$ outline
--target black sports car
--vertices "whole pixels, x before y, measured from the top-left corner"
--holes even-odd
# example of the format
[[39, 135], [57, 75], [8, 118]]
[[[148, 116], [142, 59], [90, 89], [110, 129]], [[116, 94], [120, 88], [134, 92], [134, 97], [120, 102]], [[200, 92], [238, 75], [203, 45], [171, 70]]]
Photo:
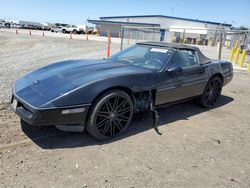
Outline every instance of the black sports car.
[[202, 107], [211, 107], [214, 105], [221, 93], [222, 87], [231, 81], [233, 76], [233, 71], [232, 64], [226, 61], [212, 60], [204, 56], [198, 48], [184, 45], [171, 44], [160, 42], [143, 42], [135, 45], [116, 54], [105, 60], [71, 60], [55, 63], [30, 73], [16, 81], [13, 88], [12, 107], [16, 113], [20, 116], [22, 123], [38, 126], [55, 125], [59, 129], [71, 131], [83, 131], [85, 127], [89, 133], [98, 139], [106, 139], [119, 135], [125, 131], [130, 123], [134, 112], [138, 112], [148, 110], [152, 111], [156, 127], [158, 122], [157, 108], [188, 99], [192, 99], [196, 98]]

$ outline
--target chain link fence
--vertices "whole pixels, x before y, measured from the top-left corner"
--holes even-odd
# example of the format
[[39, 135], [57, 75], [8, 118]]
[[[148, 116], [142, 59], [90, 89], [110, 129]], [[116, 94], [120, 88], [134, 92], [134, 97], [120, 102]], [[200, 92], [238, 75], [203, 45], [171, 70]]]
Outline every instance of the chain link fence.
[[[243, 66], [246, 66], [250, 59], [249, 57], [250, 49], [250, 30], [227, 30], [221, 29], [213, 30], [201, 28], [174, 28], [144, 27], [130, 27], [124, 26], [121, 30], [121, 50], [130, 46], [138, 42], [149, 41], [161, 41], [171, 43], [177, 43], [197, 46], [207, 56], [212, 59], [218, 59], [229, 60], [231, 51], [232, 51], [233, 47], [240, 49], [240, 54], [245, 48], [247, 52]], [[234, 56], [232, 60], [233, 62], [236, 57], [236, 52], [234, 52]]]

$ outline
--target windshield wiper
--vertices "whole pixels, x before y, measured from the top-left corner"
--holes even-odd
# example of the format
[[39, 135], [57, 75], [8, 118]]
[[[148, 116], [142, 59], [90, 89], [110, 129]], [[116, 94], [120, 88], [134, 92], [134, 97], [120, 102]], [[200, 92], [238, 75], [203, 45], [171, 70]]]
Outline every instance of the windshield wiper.
[[118, 62], [125, 61], [129, 62], [130, 64], [135, 63], [133, 61], [125, 58], [122, 58], [118, 60]]

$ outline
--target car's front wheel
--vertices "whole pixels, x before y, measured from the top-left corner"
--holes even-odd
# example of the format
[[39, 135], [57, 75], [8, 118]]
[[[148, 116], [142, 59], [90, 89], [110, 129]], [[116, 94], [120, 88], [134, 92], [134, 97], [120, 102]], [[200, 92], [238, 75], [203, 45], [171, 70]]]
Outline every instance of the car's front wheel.
[[92, 110], [91, 108], [89, 120], [87, 126], [87, 130], [91, 135], [100, 140], [104, 140], [120, 135], [126, 131], [131, 121], [133, 114], [133, 103], [130, 96], [126, 93], [117, 89], [116, 91], [111, 91], [106, 93], [99, 97], [93, 105]]
[[210, 108], [214, 106], [214, 104], [218, 101], [216, 100], [220, 97], [222, 89], [222, 85], [223, 85], [222, 81], [218, 76], [214, 76], [214, 77], [210, 79], [206, 86], [204, 91], [201, 97], [200, 96], [200, 101], [199, 101], [201, 106], [206, 108]]

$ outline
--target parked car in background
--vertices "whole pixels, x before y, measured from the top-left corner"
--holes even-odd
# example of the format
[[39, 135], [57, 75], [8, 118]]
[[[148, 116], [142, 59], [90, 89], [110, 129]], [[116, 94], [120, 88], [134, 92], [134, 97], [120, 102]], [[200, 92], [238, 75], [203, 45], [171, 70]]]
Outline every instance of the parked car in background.
[[98, 32], [98, 30], [97, 29], [93, 27], [89, 27], [88, 32], [86, 33], [91, 34], [97, 34]]
[[5, 27], [5, 23], [4, 22], [0, 22], [0, 28], [1, 28]]
[[16, 29], [21, 28], [21, 25], [20, 24], [10, 23], [10, 28], [18, 28]]
[[41, 30], [49, 31], [51, 28], [48, 26], [42, 26]]
[[87, 29], [87, 26], [83, 25], [68, 25], [70, 26], [63, 27], [62, 32], [64, 33], [68, 33], [79, 34], [86, 33]]
[[59, 33], [57, 32], [62, 32], [62, 31], [64, 27], [62, 26], [56, 26], [58, 27], [53, 27], [49, 30], [52, 32]]

